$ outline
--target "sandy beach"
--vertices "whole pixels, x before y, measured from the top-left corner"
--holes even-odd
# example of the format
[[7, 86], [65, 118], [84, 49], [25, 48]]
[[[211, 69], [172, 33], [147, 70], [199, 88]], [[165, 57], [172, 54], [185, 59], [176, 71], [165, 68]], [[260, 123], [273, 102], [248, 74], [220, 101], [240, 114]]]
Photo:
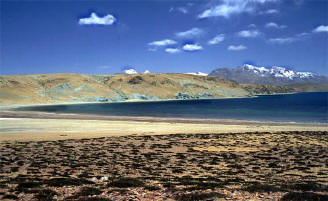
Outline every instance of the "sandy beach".
[[0, 141], [13, 141], [50, 140], [73, 139], [105, 137], [128, 135], [151, 135], [174, 134], [191, 134], [204, 133], [209, 134], [232, 133], [257, 132], [301, 131], [327, 131], [328, 124], [324, 123], [306, 123], [284, 122], [270, 122], [222, 119], [193, 119], [171, 118], [137, 117], [99, 116], [101, 115], [63, 114], [32, 112], [0, 111]]

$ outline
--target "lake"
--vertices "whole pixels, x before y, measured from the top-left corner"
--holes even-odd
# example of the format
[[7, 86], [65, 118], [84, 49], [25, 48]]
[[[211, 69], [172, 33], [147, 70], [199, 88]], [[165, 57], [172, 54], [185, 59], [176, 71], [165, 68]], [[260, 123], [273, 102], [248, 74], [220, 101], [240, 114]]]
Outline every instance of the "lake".
[[311, 122], [328, 122], [328, 92], [315, 92], [311, 93], [303, 93], [276, 95], [263, 95], [252, 98], [239, 98], [217, 99], [195, 100], [179, 100], [169, 101], [147, 102], [102, 103], [88, 104], [59, 105], [43, 106], [23, 107], [16, 110], [33, 111], [53, 112], [60, 113], [70, 113], [93, 114], [102, 115], [125, 116], [144, 116], [157, 117], [180, 118], [186, 118], [235, 119], [250, 120], [273, 121]]

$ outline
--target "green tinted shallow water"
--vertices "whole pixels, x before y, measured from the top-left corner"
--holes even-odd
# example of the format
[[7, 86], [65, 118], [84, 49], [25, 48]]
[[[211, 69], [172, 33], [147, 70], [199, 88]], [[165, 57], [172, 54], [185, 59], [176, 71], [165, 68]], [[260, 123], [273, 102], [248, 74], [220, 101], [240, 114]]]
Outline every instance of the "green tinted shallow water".
[[219, 99], [203, 100], [184, 100], [170, 101], [148, 102], [105, 103], [101, 104], [87, 104], [65, 105], [41, 106], [20, 108], [17, 110], [26, 110], [65, 113], [77, 113], [120, 116], [149, 116], [154, 117], [205, 118], [218, 119], [222, 118], [233, 119], [256, 120], [269, 121], [282, 121], [305, 122], [328, 122], [328, 92], [314, 92], [312, 93], [304, 93], [277, 95], [266, 95], [252, 98]]

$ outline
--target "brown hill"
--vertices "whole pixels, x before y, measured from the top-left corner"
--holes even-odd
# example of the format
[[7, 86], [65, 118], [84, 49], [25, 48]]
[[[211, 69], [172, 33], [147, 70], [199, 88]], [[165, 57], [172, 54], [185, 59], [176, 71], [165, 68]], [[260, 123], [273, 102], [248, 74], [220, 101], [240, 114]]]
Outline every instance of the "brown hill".
[[295, 90], [289, 87], [276, 87], [269, 85], [242, 85], [232, 81], [223, 78], [208, 76], [200, 76], [185, 74], [146, 74], [126, 75], [122, 74], [112, 75], [97, 75], [75, 74], [38, 74], [34, 75], [0, 76], [0, 105], [25, 104], [65, 103], [72, 102], [105, 102], [131, 100], [149, 100], [172, 99], [189, 99], [208, 98], [231, 97], [243, 97], [258, 94], [265, 94], [294, 92]]

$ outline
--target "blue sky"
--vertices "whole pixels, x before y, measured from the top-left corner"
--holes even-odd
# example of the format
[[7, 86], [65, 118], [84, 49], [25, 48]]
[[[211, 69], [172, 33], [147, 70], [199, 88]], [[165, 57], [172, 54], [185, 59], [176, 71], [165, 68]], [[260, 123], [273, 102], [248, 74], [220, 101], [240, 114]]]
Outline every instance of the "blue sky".
[[139, 73], [148, 70], [155, 72], [194, 72], [199, 71], [208, 73], [215, 68], [226, 67], [235, 67], [247, 63], [267, 67], [275, 65], [282, 66], [299, 71], [309, 71], [328, 75], [328, 1], [320, 0], [201, 0], [197, 1], [147, 0], [139, 1], [135, 0], [77, 1], [66, 1], [1, 1], [0, 54], [0, 74], [23, 74], [67, 72], [97, 74], [118, 73], [127, 67], [134, 67]]

